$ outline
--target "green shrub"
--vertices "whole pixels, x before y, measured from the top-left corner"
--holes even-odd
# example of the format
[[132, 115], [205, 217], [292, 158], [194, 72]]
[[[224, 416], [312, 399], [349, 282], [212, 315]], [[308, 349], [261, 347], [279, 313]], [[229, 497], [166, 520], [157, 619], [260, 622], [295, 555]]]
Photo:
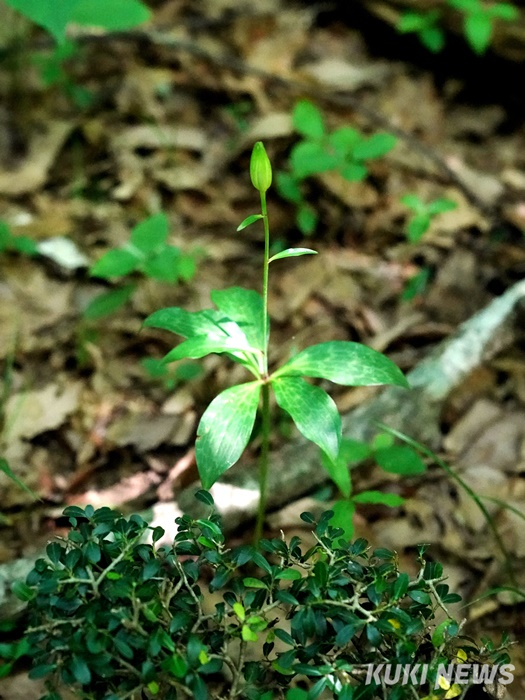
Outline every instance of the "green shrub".
[[[15, 586], [19, 597], [28, 601], [30, 620], [27, 641], [33, 661], [32, 678], [47, 677], [47, 700], [60, 700], [62, 686], [72, 687], [79, 698], [118, 700], [158, 697], [169, 700], [181, 698], [245, 698], [249, 700], [295, 699], [316, 700], [324, 690], [340, 700], [438, 698], [453, 697], [444, 689], [433, 690], [439, 666], [459, 658], [500, 664], [509, 662], [503, 648], [486, 643], [480, 646], [462, 634], [462, 623], [455, 622], [447, 607], [461, 598], [448, 590], [441, 564], [424, 560], [424, 547], [419, 548], [419, 572], [413, 577], [399, 570], [396, 553], [382, 548], [372, 551], [363, 539], [350, 544], [341, 538], [342, 532], [328, 525], [332, 512], [325, 513], [317, 523], [308, 512], [301, 517], [314, 528], [315, 544], [305, 553], [297, 536], [287, 543], [281, 538], [261, 541], [259, 546], [226, 547], [217, 514], [196, 520], [186, 515], [178, 518], [179, 531], [172, 546], [156, 544], [165, 534], [161, 527], [151, 528], [136, 514], [126, 519], [108, 508], [71, 507], [64, 511], [72, 526], [65, 540], [48, 544], [47, 558], [38, 560], [24, 583]], [[368, 683], [369, 663], [429, 664], [428, 679], [423, 685]], [[289, 689], [299, 679], [307, 679], [311, 690]], [[208, 506], [214, 504], [209, 493], [200, 490], [196, 496]], [[437, 624], [436, 612], [440, 611], [445, 618]], [[214, 594], [212, 606], [204, 589]], [[148, 531], [154, 544], [143, 541]]]

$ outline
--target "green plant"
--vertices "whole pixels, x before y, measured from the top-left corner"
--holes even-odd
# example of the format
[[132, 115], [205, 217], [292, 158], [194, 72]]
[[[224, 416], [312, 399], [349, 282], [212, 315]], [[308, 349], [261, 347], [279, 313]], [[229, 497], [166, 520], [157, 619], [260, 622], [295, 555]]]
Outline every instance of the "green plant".
[[272, 168], [262, 143], [258, 141], [253, 150], [250, 165], [251, 181], [260, 194], [261, 213], [247, 217], [238, 228], [239, 232], [260, 219], [264, 226], [265, 247], [263, 269], [263, 294], [237, 287], [211, 292], [211, 298], [217, 308], [194, 312], [175, 307], [159, 310], [148, 317], [143, 325], [168, 330], [187, 339], [165, 356], [166, 363], [185, 358], [198, 359], [212, 353], [223, 354], [243, 366], [255, 377], [254, 381], [228, 388], [213, 399], [203, 415], [197, 430], [196, 457], [200, 477], [204, 488], [210, 488], [217, 479], [239, 459], [250, 438], [259, 404], [262, 398], [260, 477], [260, 500], [255, 537], [260, 538], [264, 519], [271, 424], [270, 407], [270, 388], [280, 407], [290, 415], [300, 432], [309, 440], [315, 443], [333, 460], [337, 459], [341, 438], [341, 419], [334, 402], [324, 390], [305, 381], [302, 377], [320, 378], [345, 385], [395, 384], [401, 386], [408, 386], [402, 372], [385, 356], [359, 343], [332, 341], [309, 347], [289, 359], [284, 365], [270, 372], [268, 364], [269, 330], [268, 303], [269, 264], [281, 259], [315, 253], [305, 248], [288, 249], [269, 257], [270, 239], [266, 194], [272, 182]]
[[[168, 244], [169, 226], [167, 217], [163, 212], [149, 217], [132, 228], [129, 242], [122, 247], [109, 250], [89, 270], [90, 276], [105, 279], [124, 277], [137, 272], [150, 279], [174, 284], [181, 280], [188, 281], [194, 276], [196, 264], [194, 254], [184, 254], [176, 247]], [[135, 289], [135, 285], [129, 284], [97, 296], [87, 307], [84, 312], [84, 318], [89, 321], [97, 320], [120, 309], [131, 297]]]
[[433, 53], [438, 53], [445, 47], [445, 35], [444, 31], [440, 25], [442, 14], [439, 9], [434, 9], [427, 12], [421, 12], [413, 10], [406, 10], [401, 15], [396, 28], [399, 33], [413, 33], [417, 34], [422, 44]]
[[464, 14], [464, 31], [466, 39], [474, 52], [480, 55], [484, 53], [490, 45], [492, 38], [494, 22], [498, 20], [513, 21], [519, 17], [519, 11], [513, 4], [505, 2], [497, 2], [487, 3], [481, 0], [447, 0], [450, 6]]
[[330, 132], [326, 128], [322, 115], [318, 108], [308, 100], [301, 100], [295, 107], [293, 113], [293, 124], [296, 131], [302, 136], [302, 140], [294, 145], [290, 154], [290, 170], [277, 174], [277, 187], [280, 195], [297, 206], [296, 222], [303, 235], [313, 234], [318, 222], [318, 216], [315, 210], [304, 198], [301, 186], [302, 182], [309, 177], [330, 171], [339, 172], [343, 178], [352, 183], [365, 179], [368, 174], [367, 161], [385, 156], [395, 145], [397, 139], [389, 133], [377, 133], [367, 137], [352, 127], [342, 127]]
[[[25, 581], [14, 585], [15, 594], [27, 602], [30, 619], [25, 648], [33, 658], [32, 678], [46, 677], [48, 693], [40, 700], [60, 700], [62, 688], [68, 687], [85, 700], [137, 700], [142, 697], [248, 700], [316, 700], [324, 691], [341, 700], [411, 700], [424, 697], [428, 700], [459, 696], [466, 685], [453, 695], [438, 683], [439, 665], [460, 660], [508, 664], [504, 638], [500, 647], [483, 640], [481, 646], [461, 633], [462, 624], [455, 621], [447, 606], [462, 600], [446, 585], [441, 564], [424, 560], [425, 546], [419, 547], [419, 572], [413, 577], [399, 570], [396, 553], [385, 549], [370, 550], [365, 539], [349, 544], [329, 523], [333, 513], [327, 511], [316, 523], [309, 512], [300, 516], [314, 527], [315, 544], [303, 553], [299, 538], [262, 540], [258, 548], [248, 545], [227, 549], [216, 513], [195, 520], [186, 514], [176, 520], [180, 528], [172, 546], [156, 544], [165, 534], [161, 527], [151, 528], [137, 514], [126, 519], [108, 508], [70, 507], [63, 512], [72, 525], [66, 539], [48, 544], [46, 559], [39, 559]], [[386, 663], [404, 665], [427, 664], [427, 680], [419, 685], [400, 681], [388, 686], [370, 676], [370, 664]], [[309, 680], [309, 692], [289, 687], [299, 678]], [[207, 505], [214, 505], [209, 493], [201, 491], [195, 495]], [[214, 594], [214, 606], [207, 602], [204, 578], [209, 592]], [[438, 625], [434, 619], [438, 609], [446, 616]], [[149, 531], [153, 545], [143, 541]]]
[[[474, 52], [479, 55], [483, 55], [491, 44], [495, 20], [513, 21], [519, 18], [519, 11], [513, 4], [506, 2], [486, 2], [482, 0], [446, 0], [447, 4], [464, 15], [463, 23], [465, 38]], [[438, 8], [427, 12], [422, 12], [407, 10], [400, 17], [397, 28], [400, 33], [416, 33], [423, 44], [434, 53], [440, 52], [445, 44], [445, 34], [440, 24], [442, 13]]]
[[401, 202], [413, 212], [406, 225], [406, 235], [408, 240], [412, 243], [417, 243], [427, 231], [430, 226], [433, 219], [440, 214], [457, 209], [457, 203], [450, 199], [446, 198], [438, 198], [426, 204], [418, 195], [412, 194], [408, 194], [401, 197]]
[[330, 522], [332, 526], [342, 529], [346, 538], [350, 540], [354, 534], [353, 518], [357, 504], [378, 504], [394, 507], [402, 506], [406, 500], [397, 494], [374, 490], [368, 490], [353, 494], [351, 470], [366, 461], [372, 461], [386, 472], [408, 477], [420, 475], [426, 470], [426, 466], [416, 450], [409, 446], [396, 444], [394, 436], [387, 433], [379, 433], [370, 443], [344, 438], [341, 441], [339, 453], [336, 459], [332, 460], [323, 455], [321, 461], [342, 496], [332, 507], [334, 514]]

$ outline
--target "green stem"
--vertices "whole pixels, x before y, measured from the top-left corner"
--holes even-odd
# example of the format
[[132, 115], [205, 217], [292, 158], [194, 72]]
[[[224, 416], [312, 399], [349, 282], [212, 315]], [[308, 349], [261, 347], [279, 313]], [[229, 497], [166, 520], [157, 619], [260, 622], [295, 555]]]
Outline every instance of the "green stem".
[[266, 495], [269, 458], [270, 426], [269, 384], [263, 384], [262, 389], [262, 418], [261, 439], [262, 437], [259, 470], [259, 484], [260, 492], [258, 509], [254, 537], [255, 543], [259, 542], [262, 536], [266, 510]]
[[[259, 473], [259, 483], [260, 495], [254, 537], [256, 544], [262, 537], [266, 508], [266, 495], [269, 460], [269, 448], [271, 423], [270, 416], [269, 385], [265, 382], [262, 387], [262, 413], [261, 446]], [[264, 254], [263, 279], [263, 330], [265, 341], [263, 356], [263, 371], [265, 381], [268, 376], [268, 355], [269, 339], [268, 306], [269, 250], [269, 224], [265, 192], [260, 192], [261, 210], [263, 217], [265, 245]]]
[[268, 371], [268, 354], [269, 338], [268, 315], [268, 288], [269, 266], [269, 250], [270, 246], [269, 223], [267, 210], [266, 195], [265, 191], [260, 193], [261, 205], [261, 210], [263, 217], [265, 245], [264, 255], [263, 278], [263, 329], [265, 341], [264, 356], [264, 376], [267, 377]]

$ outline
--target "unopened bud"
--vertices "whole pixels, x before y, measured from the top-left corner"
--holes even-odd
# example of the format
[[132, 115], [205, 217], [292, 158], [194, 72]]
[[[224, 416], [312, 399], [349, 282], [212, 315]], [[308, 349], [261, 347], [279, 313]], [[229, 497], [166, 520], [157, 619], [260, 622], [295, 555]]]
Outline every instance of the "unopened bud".
[[272, 169], [270, 161], [266, 153], [263, 143], [259, 141], [255, 143], [251, 156], [250, 167], [250, 175], [253, 186], [260, 192], [263, 193], [267, 191], [271, 185], [272, 181]]

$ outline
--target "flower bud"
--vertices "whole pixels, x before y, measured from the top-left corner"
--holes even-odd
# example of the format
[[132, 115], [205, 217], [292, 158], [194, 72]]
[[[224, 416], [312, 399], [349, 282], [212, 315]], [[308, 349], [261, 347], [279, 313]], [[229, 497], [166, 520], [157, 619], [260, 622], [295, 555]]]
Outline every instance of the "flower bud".
[[259, 192], [263, 193], [267, 191], [271, 185], [272, 181], [272, 169], [270, 161], [266, 153], [263, 143], [259, 141], [255, 143], [251, 156], [250, 167], [250, 175], [252, 184]]

